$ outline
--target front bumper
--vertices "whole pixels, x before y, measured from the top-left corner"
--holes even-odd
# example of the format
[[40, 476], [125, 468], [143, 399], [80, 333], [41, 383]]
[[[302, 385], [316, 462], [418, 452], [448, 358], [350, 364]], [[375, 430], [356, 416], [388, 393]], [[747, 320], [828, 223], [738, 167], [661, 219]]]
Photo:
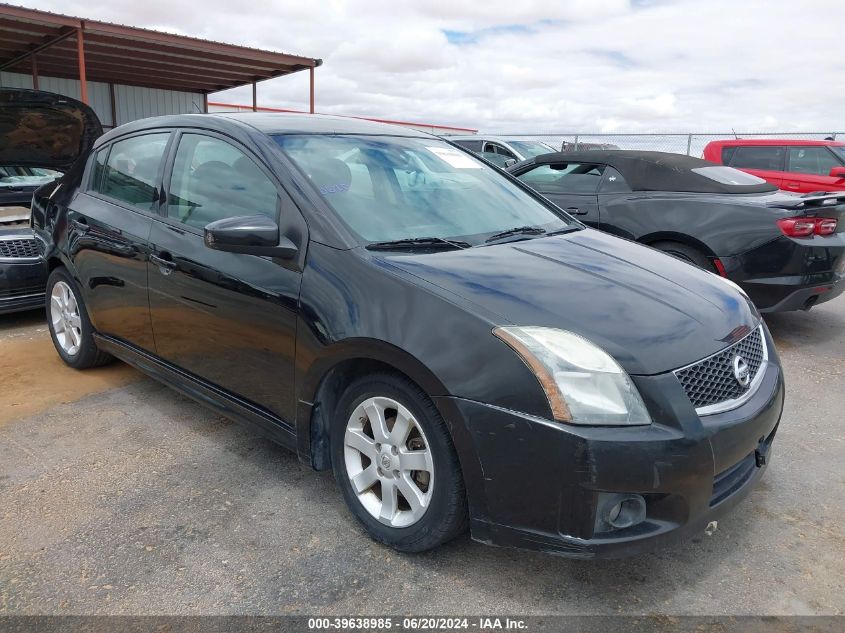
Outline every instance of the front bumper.
[[0, 263], [0, 314], [40, 308], [44, 308], [47, 276], [47, 264], [42, 260], [26, 260], [2, 259]]
[[[571, 557], [586, 558], [628, 556], [695, 533], [738, 503], [761, 477], [783, 407], [784, 385], [777, 358], [771, 358], [759, 388], [748, 402], [731, 411], [699, 418], [673, 374], [633, 378], [657, 422], [647, 427], [582, 427], [561, 424], [458, 398], [438, 398], [438, 404], [446, 415], [460, 415], [467, 425], [470, 446], [457, 445], [462, 461], [474, 459], [465, 451], [473, 451], [480, 464], [480, 477], [473, 477], [474, 467], [464, 467], [470, 507], [472, 537], [487, 544], [533, 549]], [[646, 498], [646, 520], [629, 528], [606, 530], [597, 519], [598, 508], [609, 493], [634, 493]]]

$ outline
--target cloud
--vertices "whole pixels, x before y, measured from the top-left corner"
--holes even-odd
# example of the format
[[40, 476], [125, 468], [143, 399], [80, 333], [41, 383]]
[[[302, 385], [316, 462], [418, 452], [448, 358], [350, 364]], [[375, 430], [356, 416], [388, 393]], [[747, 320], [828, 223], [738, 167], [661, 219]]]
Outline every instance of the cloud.
[[[832, 130], [845, 127], [841, 113], [845, 89], [835, 62], [843, 36], [826, 0], [804, 0], [799, 11], [791, 0], [737, 3], [732, 0], [570, 0], [566, 2], [494, 0], [472, 2], [451, 0], [317, 0], [311, 3], [204, 0], [201, 12], [193, 5], [160, 0], [114, 0], [96, 5], [80, 0], [21, 0], [26, 6], [323, 58], [325, 63], [315, 72], [318, 111], [456, 125], [503, 132], [686, 131], [764, 130], [797, 131]], [[290, 108], [307, 108], [307, 73], [259, 83], [259, 103]], [[252, 93], [248, 87], [216, 95], [218, 101], [249, 102]]]

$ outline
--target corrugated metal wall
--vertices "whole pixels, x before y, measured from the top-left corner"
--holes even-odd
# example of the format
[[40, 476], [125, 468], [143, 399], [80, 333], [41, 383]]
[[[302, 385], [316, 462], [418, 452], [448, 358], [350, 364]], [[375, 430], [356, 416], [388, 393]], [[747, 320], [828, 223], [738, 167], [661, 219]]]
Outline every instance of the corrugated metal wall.
[[[88, 95], [89, 103], [96, 113], [105, 127], [111, 127], [142, 118], [170, 114], [202, 112], [203, 102], [203, 94], [197, 93], [176, 91], [129, 86], [115, 84], [115, 97], [116, 121], [112, 117], [109, 87], [106, 83], [88, 81]], [[80, 99], [79, 80], [40, 76], [38, 89]], [[25, 88], [32, 88], [32, 79], [30, 75], [17, 73], [0, 72], [0, 87]]]

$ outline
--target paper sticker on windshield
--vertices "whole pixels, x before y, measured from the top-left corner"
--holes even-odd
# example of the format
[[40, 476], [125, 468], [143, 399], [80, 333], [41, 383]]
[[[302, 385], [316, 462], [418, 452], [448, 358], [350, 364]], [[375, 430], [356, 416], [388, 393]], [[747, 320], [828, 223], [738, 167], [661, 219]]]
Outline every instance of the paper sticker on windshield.
[[466, 168], [477, 169], [481, 168], [481, 164], [470, 156], [460, 151], [450, 147], [439, 147], [427, 146], [426, 148], [438, 157], [446, 162], [452, 167], [464, 169]]

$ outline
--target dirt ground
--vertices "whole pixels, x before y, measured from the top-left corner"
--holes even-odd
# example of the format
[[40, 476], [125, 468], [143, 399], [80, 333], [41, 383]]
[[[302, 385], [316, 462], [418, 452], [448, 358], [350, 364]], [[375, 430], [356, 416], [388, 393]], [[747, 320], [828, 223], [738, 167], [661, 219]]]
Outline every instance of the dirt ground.
[[845, 297], [806, 312], [767, 317], [785, 368], [789, 397], [770, 466], [760, 485], [710, 536], [702, 535], [675, 548], [620, 561], [576, 561], [479, 545], [465, 537], [424, 555], [401, 555], [368, 540], [347, 512], [329, 474], [310, 471], [292, 455], [121, 364], [86, 372], [70, 370], [59, 361], [40, 313], [0, 316], [0, 614], [445, 614], [503, 613], [536, 614], [696, 614], [837, 615], [845, 613], [845, 532], [842, 521], [845, 498]]

